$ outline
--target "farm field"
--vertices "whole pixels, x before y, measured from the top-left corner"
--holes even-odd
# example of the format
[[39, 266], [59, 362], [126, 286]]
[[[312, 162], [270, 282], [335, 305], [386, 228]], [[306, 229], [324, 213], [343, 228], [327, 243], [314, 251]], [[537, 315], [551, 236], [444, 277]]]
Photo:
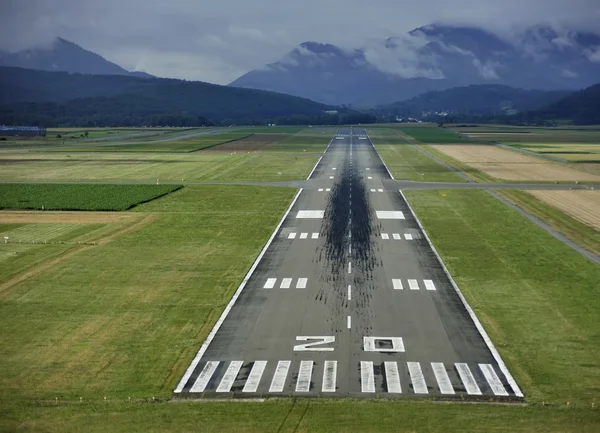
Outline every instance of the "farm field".
[[472, 141], [462, 137], [458, 134], [457, 134], [452, 130], [439, 128], [432, 125], [426, 126], [402, 126], [397, 128], [405, 134], [412, 137], [419, 142], [428, 144], [437, 143], [471, 143]]
[[600, 232], [600, 191], [529, 191], [530, 194], [539, 200], [561, 210], [579, 221], [592, 227]]
[[0, 184], [0, 209], [71, 210], [104, 211], [116, 211], [129, 209], [136, 205], [152, 200], [181, 188], [177, 185], [96, 185], [74, 184]]
[[587, 181], [594, 182], [600, 180], [600, 176], [578, 170], [570, 166], [551, 162], [546, 160], [489, 145], [472, 145], [436, 145], [430, 146], [435, 150], [467, 166], [479, 171], [492, 178], [513, 181], [543, 181], [547, 182], [558, 181]]
[[261, 403], [221, 403], [167, 402], [175, 385], [294, 194], [294, 189], [220, 186], [190, 186], [119, 215], [154, 219], [101, 245], [87, 247], [6, 291], [0, 291], [0, 323], [3, 329], [1, 366], [1, 428], [55, 431], [101, 431], [110, 426], [111, 431], [186, 430], [200, 426], [207, 431], [241, 430], [250, 432], [277, 431], [416, 431], [426, 427], [430, 432], [475, 431], [594, 431], [600, 415], [597, 408], [599, 347], [596, 341], [598, 300], [591, 288], [600, 277], [598, 267], [552, 238], [515, 212], [481, 191], [414, 191], [407, 195], [452, 272], [459, 277], [461, 287], [527, 395], [530, 407], [446, 404], [432, 402], [276, 399]]
[[377, 151], [386, 163], [394, 178], [410, 180], [414, 181], [465, 182], [463, 178], [439, 164], [423, 153], [414, 145], [406, 142], [392, 130], [388, 129], [369, 129], [369, 134]]

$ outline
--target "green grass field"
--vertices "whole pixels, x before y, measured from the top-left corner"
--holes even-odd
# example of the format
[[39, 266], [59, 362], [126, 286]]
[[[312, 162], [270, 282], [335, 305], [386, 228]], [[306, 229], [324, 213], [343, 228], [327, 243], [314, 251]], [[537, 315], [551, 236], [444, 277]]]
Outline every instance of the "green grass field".
[[137, 205], [157, 198], [181, 188], [177, 185], [96, 185], [74, 184], [0, 184], [0, 209], [69, 210], [104, 211], [117, 211], [129, 209]]
[[464, 138], [454, 132], [453, 130], [445, 129], [433, 126], [417, 126], [411, 127], [407, 126], [397, 127], [397, 128], [406, 134], [412, 137], [422, 143], [434, 144], [453, 143], [472, 143], [472, 141]]

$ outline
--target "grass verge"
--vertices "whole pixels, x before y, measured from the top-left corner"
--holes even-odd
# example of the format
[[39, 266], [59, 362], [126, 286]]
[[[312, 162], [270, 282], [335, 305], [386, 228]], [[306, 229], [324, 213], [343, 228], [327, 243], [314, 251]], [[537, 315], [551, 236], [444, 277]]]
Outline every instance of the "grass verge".
[[180, 189], [181, 185], [87, 185], [65, 184], [0, 184], [0, 209], [71, 210], [102, 211], [120, 211], [129, 209], [137, 205], [157, 198]]
[[436, 190], [430, 191], [409, 191], [405, 193], [456, 281], [480, 319], [531, 403], [549, 403], [590, 407], [598, 404], [600, 397], [600, 323], [597, 319], [600, 302], [598, 295], [600, 267], [549, 235], [543, 230], [484, 191]]

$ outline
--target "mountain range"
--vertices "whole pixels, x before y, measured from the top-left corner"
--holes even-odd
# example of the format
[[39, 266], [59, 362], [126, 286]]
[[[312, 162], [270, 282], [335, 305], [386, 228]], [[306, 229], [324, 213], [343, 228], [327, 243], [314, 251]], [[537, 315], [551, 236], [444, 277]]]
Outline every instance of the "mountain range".
[[74, 73], [98, 75], [125, 75], [149, 78], [153, 76], [143, 72], [130, 72], [116, 64], [105, 59], [101, 56], [85, 49], [74, 43], [61, 38], [57, 38], [48, 46], [21, 51], [14, 53], [0, 52], [0, 66], [6, 66], [48, 71], [54, 72], [59, 71]]
[[501, 37], [484, 29], [436, 24], [418, 28], [405, 35], [367, 44], [363, 47], [349, 50], [332, 45], [313, 42], [302, 43], [278, 61], [248, 72], [232, 82], [230, 86], [268, 90], [300, 96], [329, 104], [363, 106], [386, 104], [416, 96], [425, 92], [475, 84], [495, 84], [528, 89], [555, 90], [577, 90], [596, 83], [600, 78], [600, 35], [571, 31], [559, 32], [550, 27], [536, 26], [507, 37]]

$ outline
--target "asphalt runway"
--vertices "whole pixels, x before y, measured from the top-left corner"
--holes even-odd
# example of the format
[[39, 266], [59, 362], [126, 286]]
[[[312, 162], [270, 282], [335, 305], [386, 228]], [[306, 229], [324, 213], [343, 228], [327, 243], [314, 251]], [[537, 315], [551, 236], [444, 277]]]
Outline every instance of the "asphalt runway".
[[448, 276], [401, 193], [384, 187], [391, 177], [363, 129], [340, 129], [308, 179], [314, 188], [300, 190], [293, 204], [174, 391], [177, 396], [199, 398], [306, 396], [373, 398], [397, 397], [510, 401], [520, 401], [523, 395], [476, 319]]

